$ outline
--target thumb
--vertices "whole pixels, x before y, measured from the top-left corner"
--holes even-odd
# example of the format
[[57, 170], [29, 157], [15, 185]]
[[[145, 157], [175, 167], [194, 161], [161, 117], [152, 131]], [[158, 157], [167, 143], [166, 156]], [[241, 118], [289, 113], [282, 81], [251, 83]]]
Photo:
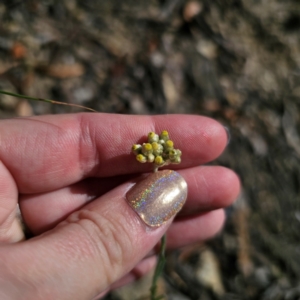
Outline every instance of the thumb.
[[40, 236], [18, 244], [0, 246], [1, 263], [0, 276], [0, 291], [10, 299], [91, 299], [106, 289], [113, 283], [131, 270], [138, 262], [144, 258], [155, 245], [168, 228], [170, 221], [184, 204], [187, 194], [186, 182], [177, 172], [166, 170], [151, 174], [147, 177], [138, 182], [129, 182], [121, 185], [78, 211], [71, 214], [67, 219], [52, 230]]

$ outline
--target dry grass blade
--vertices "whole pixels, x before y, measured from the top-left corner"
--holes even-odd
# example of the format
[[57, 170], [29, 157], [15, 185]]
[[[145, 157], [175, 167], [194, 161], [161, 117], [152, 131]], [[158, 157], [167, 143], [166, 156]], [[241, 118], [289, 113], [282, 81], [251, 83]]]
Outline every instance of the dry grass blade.
[[54, 104], [62, 105], [66, 106], [75, 107], [83, 109], [94, 112], [98, 112], [95, 110], [91, 109], [91, 108], [76, 104], [72, 104], [58, 101], [47, 99], [40, 98], [36, 98], [19, 94], [9, 92], [1, 90], [0, 89], [0, 94], [3, 94], [12, 96], [25, 99], [31, 100], [44, 102]]

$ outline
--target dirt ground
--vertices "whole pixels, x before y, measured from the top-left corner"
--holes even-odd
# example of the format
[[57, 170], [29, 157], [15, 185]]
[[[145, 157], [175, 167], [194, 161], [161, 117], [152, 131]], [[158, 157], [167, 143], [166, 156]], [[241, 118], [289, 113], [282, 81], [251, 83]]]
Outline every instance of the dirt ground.
[[[160, 286], [167, 299], [178, 300], [193, 299], [197, 300], [230, 299], [300, 300], [300, 125], [300, 2], [296, 0], [201, 0], [196, 1], [172, 0], [111, 0], [107, 1], [77, 0], [7, 0], [0, 2], [0, 88], [9, 91], [88, 106], [102, 112], [134, 114], [153, 114], [176, 113], [207, 115], [220, 121], [230, 129], [231, 140], [226, 152], [214, 163], [233, 168], [241, 177], [243, 191], [237, 203], [227, 210], [228, 221], [222, 234], [205, 245], [197, 245], [169, 254], [166, 270]], [[31, 102], [0, 95], [0, 118], [18, 116], [73, 112], [78, 110], [37, 102]], [[147, 289], [142, 284], [106, 295], [106, 299], [122, 300], [139, 298], [147, 293]]]

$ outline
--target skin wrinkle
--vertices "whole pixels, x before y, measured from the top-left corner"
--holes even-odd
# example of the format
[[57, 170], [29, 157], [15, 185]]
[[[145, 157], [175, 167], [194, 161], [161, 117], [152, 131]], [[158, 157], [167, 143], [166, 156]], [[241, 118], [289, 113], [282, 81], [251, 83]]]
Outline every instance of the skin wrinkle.
[[[192, 189], [198, 191], [199, 189], [198, 174], [193, 174], [193, 176], [189, 177], [189, 185], [194, 187]], [[187, 209], [180, 211], [185, 213], [183, 215], [187, 214], [194, 213], [195, 208], [191, 209]], [[201, 199], [204, 199], [208, 196], [206, 195], [203, 197], [201, 194]], [[201, 174], [201, 178], [205, 177], [203, 176], [205, 175]], [[201, 203], [201, 206], [203, 206], [203, 202], [199, 202]], [[188, 188], [188, 193], [191, 193], [190, 192], [190, 190]], [[179, 211], [179, 216], [180, 218], [181, 214]], [[193, 197], [188, 194], [188, 197]], [[198, 208], [197, 206], [196, 211]]]
[[51, 123], [51, 122], [44, 121], [30, 117], [15, 117], [17, 118], [12, 118], [8, 120], [17, 121], [22, 120], [26, 121], [35, 122], [41, 123], [45, 125], [50, 126], [56, 127], [56, 129], [60, 129], [60, 130], [64, 128], [61, 128], [61, 127]]
[[110, 131], [112, 134], [112, 136], [110, 137], [108, 137], [108, 145], [110, 139], [114, 139], [114, 141], [116, 144], [116, 150], [118, 150], [120, 146], [122, 146], [124, 143], [122, 136], [123, 138], [123, 133], [127, 131], [123, 128], [128, 126], [125, 126], [119, 122], [111, 122], [110, 125]]
[[[59, 128], [59, 127], [52, 124], [51, 123], [38, 120], [29, 118], [12, 118], [14, 119], [0, 121], [4, 123], [7, 122], [16, 121], [14, 122], [24, 121], [28, 121], [32, 122], [33, 121], [43, 123], [47, 125], [47, 126], [51, 125], [56, 127]], [[3, 139], [1, 139], [2, 135], [0, 131], [0, 145], [1, 145], [0, 149], [3, 149], [3, 145], [7, 146], [11, 146], [9, 145], [11, 144], [6, 142], [2, 145], [2, 143], [1, 143]], [[21, 136], [20, 140], [24, 141], [23, 136], [25, 135], [21, 135]], [[17, 142], [16, 145], [17, 143], [20, 149], [20, 147], [21, 143]], [[12, 135], [11, 134], [8, 138], [10, 139], [11, 136], [14, 136]], [[15, 142], [14, 140], [12, 144], [16, 143]], [[32, 136], [33, 135], [29, 136], [32, 137]], [[21, 152], [23, 151], [18, 151]], [[0, 127], [1, 129], [1, 125]], [[23, 150], [24, 152], [24, 149]]]
[[[1, 225], [0, 232], [0, 241], [2, 242], [6, 242], [10, 240], [11, 236], [10, 232], [12, 228], [16, 213], [16, 210], [10, 211], [4, 221], [0, 224]], [[9, 210], [2, 207], [0, 208], [1, 214], [2, 216], [3, 214], [2, 210], [7, 211]]]
[[[9, 139], [2, 144], [2, 135], [0, 131], [0, 149], [3, 149], [3, 152], [10, 152], [10, 150], [7, 150], [12, 146], [10, 145], [17, 144], [18, 146], [19, 152], [20, 154], [18, 155], [22, 156], [23, 151], [25, 153], [26, 144], [28, 140], [28, 139], [26, 134], [20, 136], [19, 140], [17, 141], [13, 138], [13, 134], [12, 134], [7, 138]], [[50, 125], [59, 128], [59, 127], [48, 122], [46, 122], [34, 119], [24, 117], [22, 118], [14, 118], [10, 120], [4, 120], [0, 122], [9, 122], [14, 121], [18, 123], [22, 123], [22, 121], [37, 122], [45, 124], [48, 126]], [[37, 142], [40, 142], [40, 138], [38, 136], [37, 138]], [[31, 138], [34, 136], [30, 133], [29, 138]], [[25, 135], [26, 139], [23, 139]]]
[[[110, 159], [111, 161], [115, 156], [116, 158], [121, 154], [122, 156], [126, 155], [130, 156], [130, 150], [133, 143], [139, 138], [140, 138], [140, 134], [136, 134], [132, 125], [128, 126], [126, 122], [121, 119], [120, 118], [119, 122], [109, 122], [109, 130], [104, 130], [103, 134], [107, 141], [107, 147], [101, 150], [105, 161], [106, 156], [110, 157]], [[113, 138], [114, 147], [110, 149], [110, 142]], [[118, 163], [115, 164], [114, 168], [118, 168]], [[124, 136], [128, 136], [128, 137], [124, 142]], [[145, 130], [145, 134], [149, 133]], [[113, 153], [113, 157], [109, 156]], [[138, 131], [141, 130], [139, 126]], [[130, 142], [132, 136], [132, 142]], [[124, 116], [121, 117], [124, 118]]]
[[[196, 174], [193, 174], [192, 178], [193, 182], [192, 184], [194, 185], [195, 190], [199, 190], [199, 185]], [[204, 175], [202, 173], [201, 179]], [[191, 180], [190, 178], [189, 180]]]
[[[50, 175], [57, 174], [59, 175], [65, 173], [66, 167], [59, 167], [60, 164], [58, 159], [60, 158], [60, 152], [64, 149], [66, 149], [66, 153], [69, 148], [69, 144], [75, 144], [71, 142], [71, 140], [70, 135], [68, 131], [68, 128], [63, 128], [55, 126], [57, 132], [53, 135], [52, 129], [53, 130], [52, 126], [50, 127], [47, 126], [45, 135], [43, 135], [45, 143], [45, 144], [50, 141], [48, 141], [49, 137], [55, 137], [55, 140], [53, 142], [54, 145], [53, 150], [50, 154], [47, 154], [47, 157], [42, 153], [41, 157], [43, 157], [43, 159], [41, 163], [43, 164], [42, 173], [44, 173], [44, 171], [47, 167], [47, 160], [48, 160], [52, 161], [57, 167], [53, 170], [46, 173]], [[59, 151], [58, 152], [54, 150], [56, 150], [56, 147]], [[52, 181], [53, 177], [49, 176]]]
[[[57, 126], [53, 126], [53, 125], [47, 122], [40, 122], [47, 125], [45, 132], [41, 135], [35, 135], [33, 131], [31, 134], [26, 133], [22, 135], [19, 131], [17, 135], [19, 141], [11, 141], [7, 143], [7, 147], [11, 147], [15, 142], [18, 146], [18, 152], [21, 158], [21, 162], [19, 167], [22, 168], [22, 161], [28, 158], [22, 155], [27, 152], [32, 153], [32, 145], [38, 144], [40, 146], [36, 149], [41, 149], [35, 154], [35, 158], [32, 162], [31, 168], [28, 169], [27, 174], [22, 176], [24, 177], [20, 180], [27, 180], [26, 177], [35, 177], [40, 181], [40, 174], [44, 173], [45, 168], [47, 168], [47, 164], [46, 160], [50, 157], [45, 157], [44, 152], [48, 152], [42, 149], [46, 149], [46, 145], [49, 134], [51, 137], [51, 130], [52, 126], [57, 130], [61, 130], [61, 128]], [[39, 121], [32, 119], [25, 119], [20, 122], [21, 123], [28, 121]], [[13, 165], [11, 166], [13, 170], [17, 168]], [[4, 152], [11, 152], [8, 149]], [[12, 149], [12, 152], [16, 152], [15, 149]], [[20, 130], [22, 130], [22, 126], [19, 126]], [[57, 136], [62, 136], [58, 132]], [[55, 155], [55, 151], [53, 151], [53, 155]], [[34, 170], [31, 173], [31, 169]], [[56, 170], [57, 172], [62, 170]], [[8, 141], [10, 138], [8, 136]], [[41, 145], [44, 144], [44, 146]]]
[[[34, 281], [26, 280], [30, 277], [32, 277], [33, 270], [29, 270], [29, 274], [27, 268], [24, 269], [22, 263], [16, 264], [12, 263], [15, 259], [15, 255], [14, 250], [10, 249], [11, 245], [2, 245], [0, 252], [0, 257], [5, 257], [7, 252], [9, 252], [9, 258], [1, 261], [1, 271], [0, 285], [1, 289], [6, 295], [10, 295], [9, 298], [0, 298], [1, 299], [29, 299], [25, 294], [19, 291], [27, 291], [27, 293], [32, 293], [30, 292], [38, 291], [38, 282]], [[12, 295], [13, 290], [16, 292]], [[1, 281], [4, 281], [3, 284]]]
[[[15, 281], [13, 281], [9, 278], [7, 273], [4, 273], [4, 275], [1, 279], [0, 277], [0, 288], [1, 286], [0, 293], [0, 299], [4, 300], [8, 300], [12, 299], [13, 296], [14, 298], [15, 299], [21, 299], [22, 296], [20, 292], [18, 287], [13, 283]], [[1, 270], [3, 270], [2, 266], [1, 265]], [[5, 286], [5, 291], [4, 289]], [[10, 295], [9, 297], [7, 296]]]
[[[106, 147], [102, 150], [103, 156], [104, 157], [106, 157], [106, 155], [109, 151], [109, 153], [113, 153], [114, 156], [118, 156], [120, 152], [122, 153], [123, 148], [124, 150], [124, 138], [123, 138], [126, 133], [127, 136], [128, 132], [128, 128], [125, 121], [124, 124], [120, 118], [119, 122], [110, 122], [110, 120], [107, 124], [107, 129], [100, 133], [104, 136], [104, 137], [107, 142], [106, 143], [107, 147]], [[113, 140], [114, 142], [114, 148], [110, 148], [110, 141]]]
[[[108, 283], [103, 267], [106, 261], [105, 253], [99, 244], [100, 243], [95, 243], [96, 238], [91, 235], [87, 229], [87, 219], [78, 220], [75, 212], [74, 214], [58, 225], [52, 232], [48, 232], [41, 236], [34, 238], [35, 242], [36, 240], [44, 237], [48, 238], [47, 249], [42, 253], [44, 253], [50, 250], [49, 257], [60, 257], [61, 262], [55, 268], [57, 273], [57, 277], [61, 277], [61, 279], [55, 279], [64, 282], [64, 294], [72, 295], [75, 286], [70, 282], [70, 286], [68, 286], [68, 278], [64, 275], [69, 267], [74, 269], [74, 272], [81, 272], [81, 277], [85, 275], [79, 270], [88, 266], [89, 269], [94, 271], [91, 274], [92, 281], [99, 282], [97, 293], [99, 293]], [[43, 285], [48, 282], [49, 278], [43, 279], [43, 277], [34, 276], [41, 279], [40, 290], [48, 287]], [[55, 296], [47, 299], [61, 299], [61, 294], [55, 295], [56, 291], [53, 285], [52, 292]], [[62, 238], [54, 239], [54, 235], [52, 235], [57, 233]], [[72, 282], [78, 285], [78, 284], [82, 284], [82, 281], [78, 281]], [[83, 282], [86, 282], [86, 278], [83, 277]], [[57, 271], [59, 267], [62, 271]], [[85, 292], [94, 292], [88, 290]], [[52, 264], [50, 268], [54, 268]], [[49, 238], [50, 240], [50, 248], [49, 245]], [[43, 262], [48, 264], [48, 261]]]
[[[103, 258], [105, 256], [104, 260], [106, 260], [107, 252], [103, 252], [102, 245], [102, 234], [100, 234], [101, 231], [95, 219], [99, 217], [98, 213], [90, 211], [86, 209], [82, 209], [73, 213], [64, 221], [59, 224], [57, 228], [72, 225], [67, 229], [71, 230], [70, 243], [75, 245], [77, 247], [67, 247], [66, 249], [77, 250], [73, 253], [66, 253], [69, 255], [70, 259], [74, 259], [74, 256], [82, 261], [88, 260], [92, 257], [96, 258], [97, 262], [100, 257], [100, 262]], [[63, 241], [63, 245], [65, 245], [66, 241]], [[73, 226], [77, 226], [75, 230]], [[75, 231], [77, 233], [74, 235]], [[92, 215], [96, 215], [95, 217]]]
[[[86, 148], [89, 149], [94, 149], [94, 147], [93, 143], [91, 141], [90, 125], [89, 127], [87, 123], [86, 125], [85, 119], [83, 115], [79, 115], [78, 117], [79, 123], [79, 127], [78, 125], [79, 131], [79, 136], [76, 137], [77, 141], [76, 140], [77, 148], [77, 159], [80, 165], [79, 167], [81, 175], [79, 177], [83, 179], [87, 177], [86, 172], [87, 174], [86, 167], [86, 160], [82, 158], [87, 156], [86, 155]], [[87, 143], [90, 146], [86, 147]], [[94, 150], [93, 153], [98, 152]], [[90, 152], [89, 154], [89, 161], [90, 159]], [[98, 160], [99, 164], [101, 163]]]
[[[40, 138], [35, 133], [28, 135], [22, 135], [23, 140], [24, 138], [24, 143], [22, 148], [20, 152], [25, 153], [27, 152], [30, 153], [32, 152], [32, 145], [38, 144], [43, 146], [39, 146], [39, 150], [37, 154], [35, 152], [35, 156], [34, 159], [31, 159], [31, 167], [32, 168], [26, 170], [27, 172], [27, 176], [23, 176], [29, 178], [27, 177], [33, 176], [37, 178], [41, 177], [40, 176], [40, 173], [43, 174], [46, 167], [46, 162], [45, 158], [41, 159], [41, 154], [45, 148], [46, 136], [47, 134], [42, 135], [40, 140]], [[22, 161], [26, 161], [28, 157], [22, 156]], [[33, 174], [30, 169], [34, 169], [34, 170]], [[19, 184], [18, 186], [18, 190], [20, 190]], [[19, 145], [19, 143], [16, 144]]]
[[[124, 229], [120, 222], [118, 222], [117, 218], [111, 218], [108, 216], [103, 215], [99, 216], [99, 214], [86, 209], [78, 212], [67, 220], [70, 222], [74, 222], [74, 216], [76, 224], [80, 225], [86, 234], [85, 239], [87, 239], [86, 247], [97, 249], [90, 251], [94, 257], [96, 255], [100, 261], [99, 265], [101, 265], [104, 269], [102, 273], [106, 275], [106, 280], [108, 285], [112, 284], [116, 279], [114, 276], [119, 273], [120, 268], [124, 263], [124, 258], [123, 253], [127, 253], [132, 245], [124, 244], [124, 234], [128, 237], [125, 241], [129, 239], [129, 236]], [[115, 220], [113, 224], [111, 220]], [[113, 274], [110, 278], [109, 274]]]
[[[34, 295], [34, 299], [38, 300], [55, 299], [60, 299], [60, 291], [56, 289], [58, 277], [62, 275], [59, 274], [64, 274], [64, 271], [70, 262], [68, 261], [64, 264], [58, 262], [54, 260], [50, 259], [52, 266], [55, 265], [56, 271], [56, 276], [52, 276], [42, 270], [39, 265], [40, 263], [39, 258], [37, 261], [36, 257], [29, 257], [30, 267], [23, 269], [26, 271], [22, 274], [21, 279], [25, 284], [31, 286], [33, 289], [28, 291], [28, 297], [22, 295], [19, 299], [33, 299], [31, 295]], [[45, 245], [38, 244], [38, 246], [41, 253], [47, 254], [46, 259], [51, 256], [52, 249], [53, 243], [50, 248]], [[43, 262], [41, 263], [44, 264], [44, 268], [47, 269], [47, 265]], [[27, 241], [33, 241], [34, 243], [34, 239]], [[61, 280], [65, 280], [62, 277]], [[37, 237], [37, 239], [41, 237]]]
[[[116, 218], [113, 226], [115, 226], [117, 230], [112, 230], [111, 235], [112, 233], [113, 239], [112, 237], [111, 241], [116, 241], [113, 243], [113, 247], [114, 247], [118, 246], [119, 250], [116, 254], [120, 255], [119, 256], [119, 257], [115, 256], [115, 258], [110, 260], [110, 267], [114, 264], [120, 273], [121, 266], [127, 264], [130, 259], [126, 258], [129, 249], [134, 249], [134, 244], [132, 243], [130, 234], [126, 231], [121, 218]], [[116, 278], [112, 278], [110, 282], [111, 284], [115, 282]], [[123, 263], [126, 262], [125, 264]]]
[[[53, 181], [54, 178], [59, 177], [66, 172], [66, 166], [62, 167], [59, 166], [61, 165], [59, 161], [60, 156], [60, 152], [61, 152], [65, 151], [62, 149], [66, 149], [66, 154], [69, 148], [69, 144], [75, 144], [69, 141], [71, 141], [70, 136], [67, 129], [61, 129], [60, 127], [60, 133], [54, 135], [56, 138], [53, 144], [58, 145], [53, 147], [53, 151], [47, 154], [47, 158], [44, 154], [42, 150], [41, 153], [41, 157], [44, 158], [39, 160], [39, 164], [42, 164], [41, 171], [42, 174], [44, 174], [47, 167], [48, 162], [46, 161], [48, 160], [52, 161], [56, 168], [52, 168], [51, 171], [47, 171], [47, 175], [46, 180], [47, 178], [52, 181]], [[47, 126], [47, 130], [43, 140], [45, 141], [45, 146], [48, 141], [48, 136], [52, 137], [52, 133], [51, 130]], [[39, 171], [35, 169], [34, 176], [39, 176]], [[58, 148], [59, 152], [56, 152], [56, 148]]]
[[[209, 184], [206, 178], [203, 173], [200, 173], [201, 175], [202, 182], [201, 182], [205, 187], [206, 195], [202, 196], [204, 198], [209, 198], [208, 195], [207, 191], [209, 190]], [[198, 186], [198, 184], [199, 184], [197, 180], [195, 180], [196, 185]]]
[[[57, 157], [58, 158], [60, 158], [60, 152], [62, 152], [66, 153], [66, 159], [68, 156], [67, 152], [68, 153], [70, 145], [73, 147], [73, 145], [76, 145], [76, 141], [78, 140], [77, 134], [75, 136], [73, 132], [77, 133], [78, 132], [77, 130], [73, 130], [73, 126], [71, 126], [71, 128], [66, 127], [61, 129], [62, 133], [60, 135], [60, 133], [56, 135], [56, 143], [59, 144], [59, 152], [53, 151], [51, 154], [52, 159], [53, 157], [53, 161], [58, 161]], [[62, 167], [61, 169], [57, 168], [57, 172], [65, 173], [66, 167]], [[51, 174], [50, 172], [47, 173]]]
[[[158, 129], [157, 121], [156, 120], [154, 117], [155, 116], [142, 116], [146, 118], [146, 122], [143, 122], [139, 127], [139, 128], [143, 133], [144, 131], [146, 136], [150, 131], [152, 131], [157, 132], [154, 130]], [[132, 140], [133, 142], [129, 145], [132, 146], [132, 144], [136, 142], [136, 137], [140, 138], [140, 134], [139, 136], [136, 136], [136, 134], [137, 133], [133, 132]], [[150, 127], [149, 125], [150, 123]]]

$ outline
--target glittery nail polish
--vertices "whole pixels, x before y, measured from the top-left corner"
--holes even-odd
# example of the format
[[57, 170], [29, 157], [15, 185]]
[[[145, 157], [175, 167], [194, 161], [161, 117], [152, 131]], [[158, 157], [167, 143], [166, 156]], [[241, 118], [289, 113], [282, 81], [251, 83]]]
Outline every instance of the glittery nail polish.
[[165, 170], [152, 173], [143, 180], [139, 182], [128, 191], [126, 197], [129, 204], [136, 212], [139, 216], [148, 226], [157, 227], [162, 225], [179, 212], [186, 200], [187, 196], [187, 183], [179, 173], [171, 170]]

